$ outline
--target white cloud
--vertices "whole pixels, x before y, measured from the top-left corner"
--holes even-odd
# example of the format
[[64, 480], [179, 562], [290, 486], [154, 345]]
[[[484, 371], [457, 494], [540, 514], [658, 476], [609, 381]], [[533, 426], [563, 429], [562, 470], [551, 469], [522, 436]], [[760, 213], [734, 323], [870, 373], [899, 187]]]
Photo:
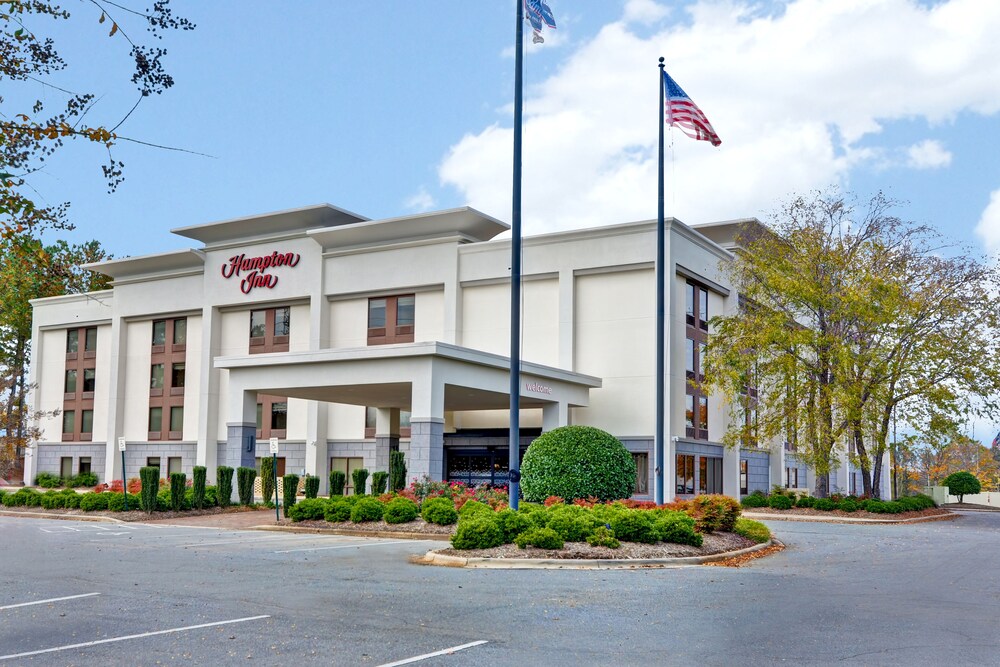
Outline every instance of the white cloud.
[[925, 140], [917, 144], [910, 146], [907, 150], [907, 166], [916, 169], [930, 169], [948, 166], [952, 160], [952, 155], [944, 146], [941, 142], [934, 140]]
[[[876, 145], [883, 122], [920, 117], [933, 124], [948, 121], [962, 111], [991, 115], [1000, 109], [1000, 15], [1000, 4], [972, 0], [948, 0], [929, 7], [917, 0], [792, 0], [779, 13], [763, 14], [752, 0], [702, 0], [688, 7], [690, 18], [649, 35], [632, 32], [629, 21], [655, 13], [655, 2], [630, 0], [620, 21], [605, 26], [588, 42], [576, 43], [564, 62], [548, 80], [530, 82], [525, 92], [523, 225], [526, 233], [652, 218], [656, 211], [656, 123], [657, 57], [664, 54], [668, 70], [705, 112], [724, 141], [718, 150], [673, 131], [674, 148], [667, 163], [667, 213], [689, 222], [767, 214], [789, 193], [845, 183], [853, 166], [885, 166], [889, 155], [900, 155], [892, 163], [926, 167], [946, 165], [948, 152], [933, 140], [915, 145], [904, 158], [903, 149]], [[510, 216], [511, 131], [507, 114], [502, 121], [459, 139], [444, 158], [438, 171], [443, 183], [455, 187], [469, 204], [505, 220]]]
[[435, 205], [435, 200], [427, 191], [424, 187], [421, 187], [418, 192], [405, 200], [404, 206], [407, 210], [417, 212], [423, 212], [432, 209]]
[[628, 0], [625, 5], [623, 17], [626, 22], [635, 22], [645, 24], [651, 24], [656, 22], [668, 15], [670, 10], [666, 7], [657, 3], [652, 0]]
[[989, 204], [984, 210], [976, 227], [976, 233], [983, 241], [988, 250], [996, 254], [1000, 254], [1000, 187], [991, 193]]

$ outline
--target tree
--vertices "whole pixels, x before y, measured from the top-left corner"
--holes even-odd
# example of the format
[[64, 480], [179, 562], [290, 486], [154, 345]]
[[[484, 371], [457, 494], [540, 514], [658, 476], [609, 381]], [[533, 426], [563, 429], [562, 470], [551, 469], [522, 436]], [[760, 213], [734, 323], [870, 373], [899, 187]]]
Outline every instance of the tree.
[[959, 503], [963, 503], [964, 495], [981, 493], [981, 486], [979, 480], [967, 471], [960, 471], [951, 474], [943, 480], [942, 484], [948, 487], [950, 495], [957, 495], [959, 498]]
[[[138, 43], [139, 27], [143, 27], [157, 40], [166, 29], [190, 30], [195, 26], [186, 19], [174, 16], [167, 0], [154, 0], [152, 8], [144, 12], [108, 0], [87, 0], [81, 13], [92, 29], [107, 30], [109, 38], [127, 43], [130, 57], [135, 63], [131, 81], [137, 88], [137, 100], [130, 110], [119, 110], [102, 122], [90, 125], [84, 119], [95, 116], [98, 96], [89, 92], [73, 92], [53, 83], [58, 72], [68, 67], [56, 48], [54, 40], [45, 34], [54, 21], [71, 21], [71, 14], [48, 0], [1, 0], [0, 5], [0, 83], [6, 92], [0, 101], [5, 107], [0, 115], [0, 237], [26, 233], [35, 234], [45, 228], [68, 228], [67, 205], [40, 206], [35, 203], [30, 178], [72, 138], [100, 144], [108, 158], [102, 168], [110, 192], [122, 182], [124, 165], [113, 157], [112, 148], [119, 141], [141, 141], [118, 135], [117, 130], [146, 97], [166, 91], [174, 82], [161, 63], [167, 50]], [[45, 100], [30, 102], [39, 84], [46, 90]], [[64, 99], [59, 109], [47, 111], [50, 100], [57, 97]]]
[[996, 268], [973, 258], [944, 256], [946, 248], [932, 229], [908, 223], [891, 214], [894, 203], [878, 193], [859, 212], [839, 193], [818, 193], [811, 198], [796, 197], [775, 217], [773, 228], [747, 224], [739, 236], [740, 248], [727, 270], [742, 299], [740, 313], [712, 321], [716, 329], [708, 345], [705, 384], [726, 394], [737, 413], [728, 441], [731, 445], [746, 437], [747, 386], [756, 388], [756, 438], [784, 438], [817, 473], [816, 496], [829, 494], [829, 472], [839, 457], [839, 449], [863, 471], [864, 493], [877, 496], [893, 416], [925, 433], [945, 433], [964, 417], [968, 394], [980, 397], [983, 411], [995, 414], [1000, 386], [1000, 346], [993, 336], [1000, 310]]

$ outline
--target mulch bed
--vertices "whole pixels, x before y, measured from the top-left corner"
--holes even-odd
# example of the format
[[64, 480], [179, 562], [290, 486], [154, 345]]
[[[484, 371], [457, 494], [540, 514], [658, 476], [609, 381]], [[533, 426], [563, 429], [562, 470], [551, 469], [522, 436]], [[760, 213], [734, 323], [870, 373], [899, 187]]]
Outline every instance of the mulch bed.
[[456, 525], [444, 526], [427, 522], [419, 517], [412, 522], [400, 524], [388, 524], [384, 521], [356, 523], [350, 521], [342, 522], [328, 522], [324, 520], [314, 520], [293, 522], [286, 518], [282, 518], [278, 525], [300, 528], [327, 529], [335, 529], [345, 531], [358, 531], [368, 533], [378, 533], [382, 532], [391, 533], [407, 533], [433, 535], [450, 535], [455, 531]]
[[824, 511], [811, 508], [794, 508], [786, 510], [780, 510], [768, 507], [761, 508], [743, 508], [743, 517], [752, 518], [757, 514], [771, 514], [792, 516], [883, 520], [894, 520], [943, 516], [953, 516], [947, 509], [933, 508], [917, 511], [909, 511], [896, 514], [873, 513], [862, 510], [851, 512], [845, 512], [841, 510]]
[[234, 505], [226, 508], [216, 507], [199, 510], [173, 511], [159, 511], [149, 514], [140, 510], [131, 510], [127, 512], [101, 511], [85, 512], [79, 509], [46, 509], [39, 506], [30, 507], [22, 506], [0, 507], [4, 512], [43, 513], [53, 515], [93, 517], [107, 517], [127, 522], [144, 522], [153, 519], [169, 519], [181, 517], [191, 517], [208, 515], [227, 514], [259, 511], [261, 507], [247, 507], [240, 505]]

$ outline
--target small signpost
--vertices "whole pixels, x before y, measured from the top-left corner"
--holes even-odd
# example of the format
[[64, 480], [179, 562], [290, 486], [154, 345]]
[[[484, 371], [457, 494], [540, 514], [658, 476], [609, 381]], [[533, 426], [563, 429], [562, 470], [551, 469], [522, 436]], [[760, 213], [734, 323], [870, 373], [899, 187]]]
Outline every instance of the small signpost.
[[280, 521], [278, 497], [278, 469], [277, 456], [279, 448], [278, 442], [278, 438], [272, 436], [269, 440], [269, 446], [273, 459], [273, 467], [272, 465], [274, 479], [274, 483], [276, 522]]
[[126, 442], [125, 437], [118, 437], [118, 448], [121, 453], [122, 463], [123, 493], [124, 511], [128, 511], [128, 503], [127, 480], [125, 464]]

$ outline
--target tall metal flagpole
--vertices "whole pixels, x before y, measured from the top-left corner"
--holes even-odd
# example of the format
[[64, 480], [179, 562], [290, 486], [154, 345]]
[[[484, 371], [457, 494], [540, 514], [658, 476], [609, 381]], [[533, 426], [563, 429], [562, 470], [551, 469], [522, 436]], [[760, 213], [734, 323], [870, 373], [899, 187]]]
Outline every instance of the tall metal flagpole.
[[664, 382], [665, 352], [665, 259], [664, 131], [665, 121], [664, 96], [664, 57], [659, 57], [659, 121], [658, 204], [656, 266], [656, 297], [657, 305], [656, 334], [656, 389], [655, 460], [655, 503], [664, 504], [665, 469], [664, 424], [664, 401], [665, 397]]
[[513, 169], [511, 268], [510, 375], [509, 395], [510, 400], [509, 469], [509, 506], [517, 511], [519, 503], [520, 462], [519, 449], [520, 342], [521, 229], [521, 154], [522, 132], [522, 87], [524, 0], [516, 0], [516, 21]]

